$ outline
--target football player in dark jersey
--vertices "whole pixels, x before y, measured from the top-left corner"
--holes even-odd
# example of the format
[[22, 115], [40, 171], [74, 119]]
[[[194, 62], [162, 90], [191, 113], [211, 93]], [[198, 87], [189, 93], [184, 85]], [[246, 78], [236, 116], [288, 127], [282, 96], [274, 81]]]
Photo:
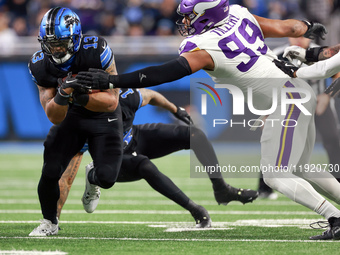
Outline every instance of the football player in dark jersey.
[[[157, 92], [147, 89], [122, 89], [120, 93], [120, 103], [122, 108], [124, 132], [124, 153], [122, 165], [117, 182], [129, 182], [144, 179], [157, 191], [175, 202], [191, 212], [197, 223], [196, 227], [210, 227], [210, 219], [209, 215], [205, 209], [191, 201], [171, 180], [157, 169], [150, 159], [158, 158], [183, 149], [192, 149], [202, 164], [206, 166], [211, 165], [217, 165], [218, 161], [212, 146], [203, 132], [199, 129], [193, 126], [157, 123], [138, 125], [133, 125], [133, 121], [137, 110], [141, 107], [149, 104], [158, 106], [170, 111], [179, 119], [188, 124], [192, 123], [190, 117], [186, 111], [170, 102], [163, 96]], [[213, 184], [214, 194], [218, 203], [226, 204], [232, 201], [239, 201], [243, 203], [251, 202], [257, 198], [257, 192], [252, 190], [237, 189], [225, 183], [220, 173], [210, 177]], [[58, 218], [65, 202], [73, 181], [80, 165], [80, 161], [72, 161], [60, 180], [60, 186], [61, 194], [58, 204]], [[87, 167], [91, 167], [90, 163]]]
[[[214, 149], [203, 131], [193, 125], [189, 126], [191, 122], [190, 117], [183, 108], [177, 107], [172, 103], [165, 103], [169, 101], [160, 94], [154, 91], [146, 89], [140, 89], [141, 95], [135, 93], [136, 89], [121, 89], [122, 91], [120, 100], [122, 108], [123, 118], [124, 133], [129, 134], [129, 139], [132, 143], [124, 149], [124, 155], [135, 153], [144, 155], [151, 159], [158, 158], [183, 149], [192, 149], [197, 157], [201, 164], [207, 167], [219, 165]], [[258, 197], [257, 191], [246, 189], [238, 189], [226, 184], [220, 172], [208, 175], [213, 185], [215, 198], [218, 204], [227, 204], [231, 201], [239, 201], [243, 203], [251, 202]], [[138, 104], [139, 100], [141, 106], [149, 104], [156, 105], [164, 108], [175, 114], [176, 117], [184, 121], [187, 125], [181, 125], [157, 123], [138, 125], [132, 125], [135, 114], [138, 109]], [[124, 138], [124, 146], [127, 142], [126, 136]]]
[[42, 172], [38, 187], [38, 192], [43, 218], [42, 223], [30, 233], [30, 236], [44, 236], [55, 235], [58, 231], [57, 204], [60, 194], [58, 182], [73, 156], [78, 153], [86, 141], [88, 141], [89, 149], [95, 166], [87, 171], [86, 186], [83, 200], [84, 206], [93, 207], [92, 201], [87, 199], [87, 194], [94, 196], [99, 196], [99, 187], [107, 189], [115, 184], [121, 165], [123, 151], [122, 134], [122, 117], [119, 103], [119, 89], [106, 89], [93, 94], [85, 93], [74, 83], [75, 79], [70, 75], [64, 80], [68, 73], [76, 74], [80, 71], [86, 70], [90, 67], [95, 67], [104, 70], [110, 74], [117, 74], [113, 53], [103, 38], [91, 35], [82, 35], [81, 26], [78, 15], [68, 8], [57, 7], [49, 10], [42, 19], [38, 39], [41, 45], [42, 50], [34, 53], [29, 63], [29, 70], [38, 88], [41, 104], [48, 118], [54, 125], [51, 129], [44, 143], [44, 159]]

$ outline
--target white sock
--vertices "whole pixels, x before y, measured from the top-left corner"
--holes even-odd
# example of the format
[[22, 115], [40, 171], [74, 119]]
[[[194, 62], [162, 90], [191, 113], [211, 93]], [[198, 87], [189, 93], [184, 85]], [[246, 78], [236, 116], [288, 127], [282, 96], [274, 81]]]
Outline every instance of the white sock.
[[320, 205], [316, 207], [314, 211], [319, 214], [323, 216], [327, 219], [328, 219], [331, 217], [340, 217], [340, 212], [336, 207], [326, 200], [324, 200]]

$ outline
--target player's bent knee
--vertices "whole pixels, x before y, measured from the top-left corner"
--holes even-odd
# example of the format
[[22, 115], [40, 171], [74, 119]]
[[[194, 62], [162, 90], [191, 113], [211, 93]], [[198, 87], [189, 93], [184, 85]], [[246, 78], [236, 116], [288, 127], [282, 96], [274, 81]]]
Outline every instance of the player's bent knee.
[[204, 132], [200, 129], [196, 127], [191, 127], [190, 130], [190, 136], [191, 142], [199, 142], [205, 140], [207, 140], [207, 137]]
[[112, 187], [115, 183], [117, 180], [119, 172], [115, 169], [108, 165], [102, 165], [95, 168], [96, 175], [96, 181], [101, 188], [108, 189]]

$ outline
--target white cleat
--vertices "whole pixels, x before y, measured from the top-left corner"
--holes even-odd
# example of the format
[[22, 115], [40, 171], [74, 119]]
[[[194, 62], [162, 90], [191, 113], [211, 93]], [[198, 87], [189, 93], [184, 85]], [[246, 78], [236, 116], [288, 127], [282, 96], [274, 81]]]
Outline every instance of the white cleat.
[[57, 235], [59, 229], [58, 224], [53, 224], [50, 220], [44, 219], [42, 221], [41, 219], [41, 224], [30, 233], [29, 236], [43, 237], [44, 236]]
[[88, 174], [90, 171], [90, 170], [94, 168], [93, 162], [92, 162], [86, 166], [86, 177], [85, 175], [86, 180], [86, 184], [85, 191], [81, 200], [83, 204], [84, 209], [87, 213], [91, 213], [94, 212], [99, 202], [100, 194], [101, 194], [99, 186], [92, 184], [88, 181]]

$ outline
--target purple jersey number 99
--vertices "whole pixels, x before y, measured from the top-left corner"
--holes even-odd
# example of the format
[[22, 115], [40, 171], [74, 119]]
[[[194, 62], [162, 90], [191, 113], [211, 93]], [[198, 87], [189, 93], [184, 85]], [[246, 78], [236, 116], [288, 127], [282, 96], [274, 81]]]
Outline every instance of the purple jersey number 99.
[[[255, 64], [258, 59], [260, 55], [266, 54], [268, 49], [265, 44], [261, 49], [260, 45], [255, 51], [245, 46], [239, 38], [234, 33], [229, 36], [220, 40], [218, 44], [224, 54], [227, 58], [232, 59], [236, 57], [242, 53], [246, 54], [251, 58], [247, 63], [241, 62], [238, 66], [237, 64], [237, 69], [242, 72], [246, 72]], [[249, 44], [255, 44], [258, 37], [263, 43], [264, 40], [261, 32], [259, 28], [253, 23], [248, 19], [243, 19], [241, 24], [238, 29], [239, 32], [243, 37]], [[239, 48], [235, 49], [231, 49], [227, 44], [231, 42], [235, 42], [233, 43]], [[249, 31], [245, 31], [248, 27]], [[251, 33], [251, 35], [248, 34]]]

